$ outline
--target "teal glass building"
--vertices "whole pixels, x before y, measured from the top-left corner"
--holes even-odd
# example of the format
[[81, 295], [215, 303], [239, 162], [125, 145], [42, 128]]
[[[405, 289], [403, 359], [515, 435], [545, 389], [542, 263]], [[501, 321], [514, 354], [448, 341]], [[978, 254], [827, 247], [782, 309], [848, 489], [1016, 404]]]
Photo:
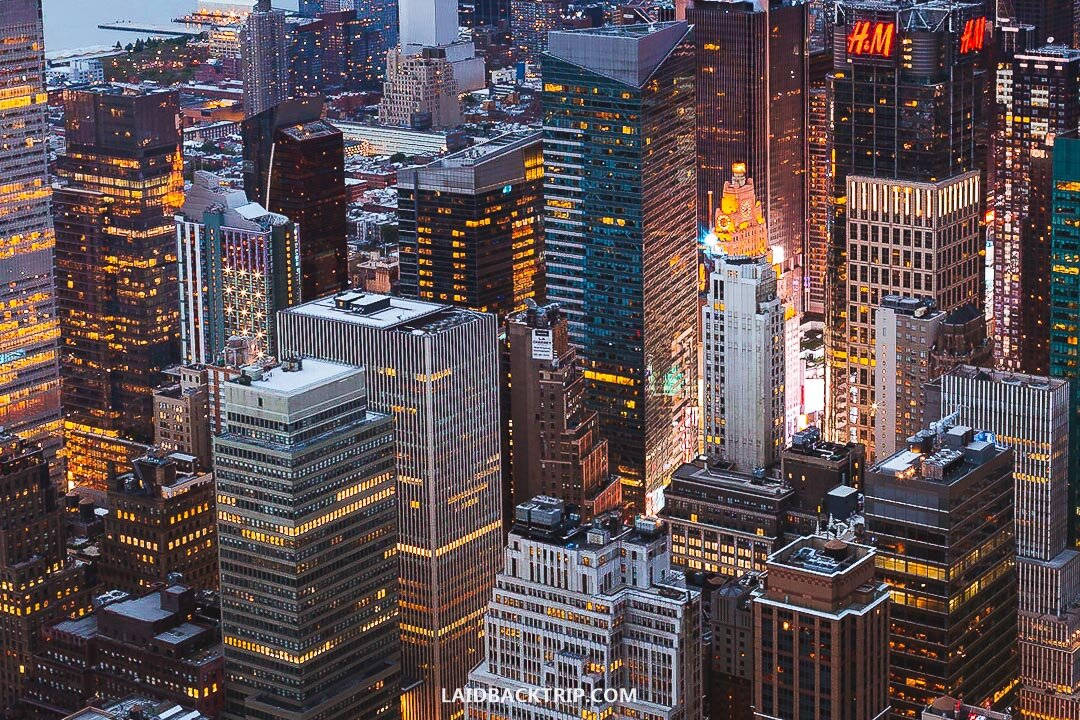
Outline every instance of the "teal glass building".
[[694, 51], [690, 28], [684, 21], [550, 32], [547, 52], [542, 56], [545, 178], [545, 236], [549, 302], [557, 302], [567, 314], [570, 341], [581, 349], [589, 405], [599, 413], [602, 434], [610, 441], [611, 467], [622, 479], [625, 498], [639, 508], [658, 512], [669, 473], [697, 450], [697, 286]]
[[1050, 286], [1051, 310], [1050, 335], [1050, 375], [1070, 380], [1071, 405], [1070, 420], [1070, 539], [1075, 547], [1080, 548], [1080, 474], [1075, 470], [1080, 462], [1080, 139], [1073, 137], [1059, 137], [1054, 141], [1052, 168], [1051, 271]]

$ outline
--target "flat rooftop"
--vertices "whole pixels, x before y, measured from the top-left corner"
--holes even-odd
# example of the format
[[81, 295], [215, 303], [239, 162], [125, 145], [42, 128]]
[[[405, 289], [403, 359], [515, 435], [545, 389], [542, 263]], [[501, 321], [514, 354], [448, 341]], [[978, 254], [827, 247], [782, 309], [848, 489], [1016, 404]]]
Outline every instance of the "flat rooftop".
[[768, 559], [768, 564], [791, 568], [818, 575], [833, 576], [842, 574], [873, 554], [873, 548], [839, 539], [817, 535], [801, 537], [772, 554]]
[[467, 323], [483, 314], [442, 304], [354, 290], [332, 295], [285, 309], [284, 313], [334, 320], [381, 330], [392, 330], [417, 334], [436, 333], [447, 328]]
[[[362, 375], [363, 370], [358, 367], [311, 358], [302, 358], [298, 369], [288, 371], [283, 364], [263, 371], [260, 377], [236, 376], [228, 382], [249, 386], [262, 392], [285, 397], [300, 394], [314, 387], [356, 375]], [[240, 378], [245, 377], [246, 382]]]
[[1069, 383], [1065, 379], [1040, 376], [989, 369], [970, 365], [961, 365], [950, 371], [947, 375], [987, 382], [998, 382], [1045, 391], [1057, 390]]
[[728, 465], [710, 462], [698, 457], [694, 462], [684, 463], [675, 470], [672, 475], [673, 484], [667, 490], [668, 495], [678, 495], [673, 481], [691, 482], [697, 483], [764, 496], [779, 498], [792, 493], [793, 489], [779, 477], [762, 473], [748, 473], [735, 470]]
[[909, 448], [897, 452], [873, 466], [872, 471], [882, 475], [900, 479], [917, 478], [932, 482], [948, 485], [968, 475], [1009, 450], [1005, 447], [995, 443], [989, 433], [958, 425], [949, 428], [940, 434], [928, 430], [917, 434], [911, 441]]

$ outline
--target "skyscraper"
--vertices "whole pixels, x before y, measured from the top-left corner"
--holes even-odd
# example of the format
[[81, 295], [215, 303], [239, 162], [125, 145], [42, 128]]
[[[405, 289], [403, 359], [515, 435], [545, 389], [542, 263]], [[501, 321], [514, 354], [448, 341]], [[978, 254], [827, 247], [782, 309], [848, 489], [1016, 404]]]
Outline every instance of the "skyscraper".
[[5, 431], [0, 431], [0, 496], [5, 499], [3, 516], [0, 520], [0, 594], [5, 609], [0, 626], [0, 712], [6, 714], [14, 708], [32, 668], [31, 657], [41, 646], [41, 630], [45, 624], [76, 614], [89, 606], [84, 570], [66, 552], [62, 512], [57, 500], [57, 489], [50, 479], [48, 465], [40, 448]]
[[584, 379], [575, 348], [569, 344], [565, 314], [556, 306], [532, 307], [508, 319], [507, 328], [510, 355], [512, 456], [514, 506], [539, 495], [553, 497], [577, 506], [584, 519], [621, 505], [621, 486], [617, 477], [609, 473], [608, 443], [600, 434], [597, 413], [584, 405]]
[[703, 311], [704, 393], [702, 407], [705, 431], [705, 452], [714, 459], [723, 459], [746, 471], [767, 467], [776, 462], [784, 445], [785, 375], [784, 309], [777, 295], [776, 275], [773, 267], [761, 259], [741, 257], [721, 257], [708, 278], [708, 297]]
[[875, 309], [887, 294], [933, 298], [939, 308], [947, 312], [968, 301], [981, 308], [982, 239], [979, 228], [983, 199], [978, 163], [982, 156], [976, 136], [982, 94], [976, 72], [985, 39], [986, 22], [979, 4], [944, 5], [931, 0], [890, 4], [854, 0], [838, 4], [832, 71], [827, 78], [831, 117], [827, 147], [834, 166], [826, 297], [827, 433], [836, 441], [862, 442], [873, 457]]
[[399, 717], [400, 667], [398, 624], [393, 420], [369, 409], [362, 369], [311, 359], [290, 359], [278, 367], [235, 378], [225, 386], [229, 418], [224, 434], [215, 438], [215, 473], [218, 481], [222, 619], [226, 677], [224, 719], [239, 720], [285, 716], [302, 720], [374, 720]]
[[542, 248], [543, 160], [540, 134], [523, 131], [507, 134], [447, 156], [425, 166], [400, 170], [397, 174], [401, 291], [402, 296], [445, 302], [497, 315], [500, 319], [524, 309], [526, 300], [543, 299]]
[[346, 215], [347, 194], [344, 177], [344, 142], [342, 132], [322, 119], [322, 100], [318, 98], [302, 98], [285, 102], [244, 121], [242, 129], [244, 145], [244, 186], [249, 200], [292, 221], [301, 235], [299, 296], [291, 298], [294, 303], [299, 297], [313, 299], [344, 288], [347, 282]]
[[153, 396], [154, 410], [154, 445], [169, 452], [177, 452], [191, 456], [200, 468], [209, 469], [212, 465], [211, 448], [210, 392], [206, 365], [188, 365], [166, 369], [165, 374], [173, 381], [156, 389]]
[[875, 577], [875, 548], [820, 536], [806, 536], [798, 539], [769, 556], [763, 584], [752, 592], [755, 718], [759, 720], [839, 720], [853, 717], [862, 720], [884, 720], [888, 715], [889, 621], [890, 613], [888, 588]]
[[47, 97], [44, 86], [44, 54], [40, 0], [9, 0], [3, 4], [0, 43], [4, 48], [0, 63], [0, 134], [6, 139], [0, 146], [0, 233], [0, 307], [5, 308], [5, 322], [0, 332], [0, 425], [20, 435], [42, 442], [50, 461], [59, 446], [61, 433], [60, 390], [57, 340], [59, 336], [53, 275], [54, 234], [50, 218], [47, 130]]
[[1051, 244], [1051, 195], [1047, 141], [1058, 135], [1076, 131], [1080, 126], [1080, 51], [1062, 46], [1046, 46], [1033, 51], [1015, 53], [1011, 62], [998, 69], [998, 110], [1004, 116], [998, 126], [995, 163], [1001, 191], [994, 200], [994, 269], [993, 310], [996, 365], [1003, 369], [1041, 375], [1049, 371]]
[[179, 361], [178, 285], [174, 216], [184, 201], [177, 92], [166, 90], [134, 90], [111, 86], [65, 92], [66, 153], [57, 160], [58, 188], [55, 192], [56, 266], [62, 345], [62, 367], [68, 486], [88, 485], [104, 490], [113, 464], [122, 472], [133, 454], [143, 451], [130, 443], [150, 443], [153, 429], [153, 389], [165, 380], [161, 370]]
[[286, 33], [285, 11], [271, 7], [271, 0], [256, 0], [253, 10], [244, 21], [240, 38], [244, 93], [244, 109], [246, 117], [250, 117], [273, 107], [290, 96], [289, 61]]
[[[516, 720], [539, 717], [561, 720], [616, 717], [701, 718], [702, 687], [701, 594], [687, 584], [681, 571], [671, 569], [662, 522], [639, 516], [631, 527], [610, 515], [583, 525], [559, 499], [540, 496], [516, 506], [502, 572], [498, 575], [485, 619], [485, 640], [483, 660], [469, 675], [470, 687], [513, 693], [521, 688], [535, 692], [536, 701], [466, 702], [466, 718], [473, 720], [500, 717]], [[551, 693], [555, 688], [580, 691], [582, 696], [560, 701]], [[620, 697], [618, 690], [635, 692], [633, 697]]]
[[[1076, 462], [1080, 457], [1080, 286], [1076, 283], [1080, 272], [1080, 140], [1073, 137], [1060, 137], [1055, 140], [1053, 154], [1053, 173], [1050, 295], [1051, 299], [1050, 336], [1050, 372], [1051, 376], [1069, 379], [1071, 396], [1069, 457]], [[1080, 536], [1080, 516], [1076, 516], [1076, 508], [1079, 503], [1074, 487], [1071, 492], [1070, 542], [1074, 545]]]
[[913, 718], [936, 697], [946, 694], [964, 697], [974, 703], [1004, 704], [1016, 682], [1017, 585], [1013, 513], [1012, 450], [994, 442], [993, 435], [964, 426], [943, 424], [920, 432], [907, 447], [871, 466], [864, 482], [866, 531], [878, 551], [878, 575], [889, 587], [892, 598], [890, 642], [890, 690], [893, 719]]
[[944, 415], [954, 415], [959, 422], [978, 424], [996, 435], [999, 441], [1010, 445], [1014, 456], [1016, 567], [1019, 580], [1019, 708], [1023, 716], [1054, 720], [1077, 717], [1080, 712], [1080, 645], [1061, 638], [1076, 638], [1080, 630], [1080, 553], [1069, 546], [1069, 533], [1077, 526], [1075, 462], [1069, 451], [1070, 393], [1067, 381], [963, 366], [944, 375], [934, 383], [940, 400], [931, 402]]
[[962, 305], [949, 314], [937, 309], [931, 299], [885, 295], [877, 309], [875, 323], [876, 407], [875, 419], [875, 449], [879, 457], [887, 457], [906, 445], [907, 439], [938, 418], [926, 415], [925, 385], [954, 367], [966, 364], [988, 366], [992, 365], [992, 346], [987, 336], [985, 314], [971, 304]]
[[807, 4], [785, 0], [754, 2], [747, 0], [700, 0], [687, 9], [686, 18], [694, 27], [697, 105], [697, 217], [703, 233], [710, 229], [716, 202], [734, 163], [744, 163], [746, 175], [754, 179], [757, 200], [761, 203], [769, 229], [769, 244], [782, 271], [778, 287], [781, 298], [802, 308], [802, 261], [804, 228], [805, 116]]
[[482, 659], [482, 619], [498, 567], [503, 525], [499, 408], [497, 324], [494, 316], [438, 304], [348, 291], [290, 308], [278, 314], [280, 354], [298, 353], [365, 367], [369, 403], [373, 410], [393, 415], [396, 421], [403, 670], [406, 680], [419, 680], [402, 702], [407, 719], [448, 720], [460, 706], [441, 704], [441, 689], [463, 687], [469, 669]]
[[227, 189], [222, 178], [203, 171], [197, 171], [182, 208], [176, 216], [178, 271], [180, 286], [180, 330], [184, 362], [190, 363], [211, 363], [225, 347], [227, 340], [234, 335], [253, 338], [260, 354], [273, 354], [277, 347], [274, 315], [280, 309], [300, 301], [301, 287], [301, 243], [295, 224], [283, 215], [266, 211], [259, 203], [249, 202], [244, 191]]
[[601, 432], [610, 442], [612, 466], [624, 482], [624, 498], [649, 511], [662, 503], [661, 490], [673, 468], [696, 451], [697, 258], [694, 201], [695, 181], [693, 47], [685, 21], [648, 25], [624, 25], [572, 32], [552, 31], [543, 61], [544, 154], [545, 164], [545, 252], [549, 301], [556, 301], [567, 314], [570, 340], [583, 351], [588, 404], [600, 414]]

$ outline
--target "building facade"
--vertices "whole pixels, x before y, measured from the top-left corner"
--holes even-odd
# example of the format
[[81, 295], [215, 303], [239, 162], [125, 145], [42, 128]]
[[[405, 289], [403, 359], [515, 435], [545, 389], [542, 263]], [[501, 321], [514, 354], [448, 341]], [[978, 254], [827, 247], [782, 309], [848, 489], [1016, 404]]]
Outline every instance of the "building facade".
[[572, 32], [551, 32], [543, 64], [545, 191], [545, 251], [548, 301], [558, 302], [567, 314], [570, 340], [583, 351], [588, 403], [600, 414], [602, 434], [610, 441], [612, 469], [622, 477], [625, 499], [650, 512], [662, 506], [662, 487], [673, 469], [697, 451], [697, 236], [693, 197], [695, 181], [693, 47], [685, 21], [650, 25], [624, 25]]
[[54, 458], [61, 441], [60, 385], [58, 351], [59, 330], [55, 298], [53, 258], [55, 239], [50, 215], [45, 68], [41, 7], [41, 0], [15, 0], [5, 3], [0, 42], [6, 48], [0, 61], [0, 133], [7, 139], [0, 148], [0, 174], [4, 179], [0, 194], [0, 267], [0, 306], [5, 308], [5, 320], [0, 339], [0, 427], [43, 443], [49, 457]]
[[178, 272], [180, 287], [180, 328], [183, 362], [188, 363], [208, 363], [214, 360], [232, 336], [250, 337], [256, 342], [261, 354], [272, 354], [277, 346], [273, 316], [280, 309], [301, 301], [301, 241], [295, 224], [283, 215], [266, 211], [261, 205], [248, 201], [244, 192], [228, 189], [220, 177], [198, 170], [180, 212], [176, 217]]
[[200, 365], [184, 365], [166, 370], [166, 375], [173, 379], [174, 383], [157, 388], [154, 393], [154, 445], [168, 452], [181, 453], [191, 456], [200, 468], [209, 469], [212, 463], [211, 453], [210, 391], [207, 367]]
[[752, 473], [741, 473], [701, 457], [692, 462], [684, 464], [673, 473], [666, 495], [667, 503], [662, 513], [669, 529], [673, 565], [691, 571], [700, 571], [738, 577], [748, 572], [763, 572], [769, 555], [777, 548], [790, 528], [788, 513], [796, 505], [793, 490], [778, 478], [767, 476], [759, 470]]
[[1045, 46], [1028, 52], [1020, 51], [998, 69], [997, 106], [1001, 117], [995, 140], [995, 171], [1001, 190], [995, 197], [994, 218], [994, 271], [993, 306], [995, 363], [1001, 369], [1045, 376], [1049, 370], [1051, 297], [1051, 196], [1048, 139], [1080, 129], [1080, 50], [1059, 46]]
[[400, 287], [402, 296], [449, 303], [506, 318], [510, 313], [524, 311], [526, 299], [541, 300], [544, 292], [542, 257], [543, 158], [540, 133], [518, 132], [498, 137], [423, 166], [397, 172]]
[[269, 109], [290, 97], [289, 58], [286, 32], [285, 11], [271, 7], [271, 0], [256, 0], [255, 6], [244, 20], [240, 35], [242, 77], [244, 85], [244, 105], [245, 117], [250, 117]]
[[557, 306], [532, 307], [508, 319], [509, 364], [512, 389], [510, 419], [512, 431], [512, 487], [515, 506], [538, 495], [553, 497], [576, 506], [584, 519], [621, 506], [621, 483], [609, 472], [608, 443], [600, 434], [597, 413], [587, 408], [584, 402], [584, 378], [575, 348], [569, 344], [566, 317]]
[[182, 584], [197, 590], [218, 588], [218, 554], [214, 482], [212, 474], [198, 468], [190, 456], [156, 452], [133, 460], [133, 471], [116, 476], [109, 489], [106, 506], [105, 533], [100, 543], [101, 559], [96, 565], [99, 581], [106, 590], [120, 590], [134, 594], [144, 594], [179, 573]]
[[718, 197], [734, 163], [744, 163], [747, 176], [754, 179], [757, 202], [761, 203], [769, 229], [769, 244], [780, 267], [779, 294], [802, 310], [802, 268], [805, 188], [806, 62], [807, 6], [802, 3], [773, 0], [769, 2], [706, 0], [694, 3], [686, 11], [686, 18], [694, 27], [696, 66], [697, 217], [699, 226], [708, 232]]
[[973, 305], [966, 304], [949, 313], [938, 310], [932, 300], [889, 295], [882, 298], [875, 317], [876, 404], [875, 425], [875, 450], [880, 457], [887, 457], [906, 445], [907, 439], [938, 418], [926, 415], [926, 384], [956, 366], [967, 364], [990, 366], [993, 360], [992, 345], [987, 336], [985, 315]]
[[[505, 554], [504, 570], [498, 575], [485, 619], [485, 644], [482, 662], [469, 673], [469, 687], [508, 691], [512, 697], [465, 703], [465, 717], [474, 720], [496, 717], [523, 720], [540, 716], [554, 720], [575, 720], [586, 717], [640, 717], [701, 719], [702, 688], [701, 593], [686, 584], [683, 574], [670, 568], [664, 529], [659, 521], [638, 516], [633, 526], [626, 526], [616, 517], [597, 518], [590, 524], [580, 524], [560, 500], [540, 496], [517, 506]], [[582, 696], [561, 700], [542, 696], [553, 688], [579, 689]], [[516, 702], [512, 695], [520, 688], [537, 692], [537, 701]], [[619, 689], [634, 689], [634, 697], [619, 697]]]
[[753, 591], [754, 657], [754, 703], [756, 720], [840, 720], [844, 718], [883, 720], [888, 717], [889, 630], [890, 608], [888, 587], [875, 577], [875, 551], [872, 547], [821, 536], [803, 536], [770, 555], [762, 586]]
[[1013, 512], [1013, 450], [995, 443], [992, 434], [944, 422], [915, 436], [906, 448], [870, 467], [864, 488], [866, 531], [877, 547], [878, 577], [888, 585], [892, 600], [890, 636], [889, 685], [893, 719], [914, 718], [938, 696], [950, 694], [1003, 707], [1011, 702], [1016, 682], [1017, 582]]
[[862, 488], [866, 464], [865, 447], [856, 443], [837, 444], [823, 439], [820, 429], [811, 425], [793, 436], [791, 444], [781, 454], [782, 479], [794, 490], [796, 498], [795, 503], [800, 512], [817, 515], [823, 511], [826, 493], [839, 486]]
[[1030, 376], [963, 366], [945, 374], [935, 383], [942, 415], [954, 414], [959, 422], [978, 424], [995, 434], [998, 441], [1010, 446], [1014, 455], [1016, 570], [1019, 581], [1019, 708], [1021, 716], [1057, 720], [1076, 716], [1080, 709], [1080, 553], [1068, 541], [1076, 522], [1074, 463], [1069, 446], [1070, 398], [1069, 382], [1061, 379]]
[[225, 657], [226, 697], [223, 719], [234, 720], [278, 717], [327, 720], [399, 718], [400, 668], [398, 625], [393, 421], [368, 409], [363, 369], [310, 359], [291, 359], [276, 367], [236, 377], [226, 385], [227, 426], [214, 445], [220, 543], [222, 629]]
[[53, 195], [57, 238], [56, 268], [62, 347], [62, 366], [68, 487], [85, 485], [104, 490], [114, 463], [121, 472], [153, 437], [153, 390], [164, 381], [163, 370], [179, 361], [179, 304], [173, 217], [184, 201], [177, 92], [166, 90], [134, 90], [110, 86], [64, 92], [67, 152], [57, 162], [58, 187]]
[[[1050, 372], [1052, 376], [1070, 380], [1071, 401], [1069, 458], [1080, 458], [1080, 292], [1076, 280], [1080, 273], [1080, 140], [1069, 136], [1055, 139], [1053, 158], [1051, 289]], [[1073, 520], [1070, 524], [1070, 541], [1073, 545], [1080, 536], [1080, 525]], [[1074, 493], [1069, 507], [1075, 508], [1078, 503]]]
[[826, 282], [826, 435], [838, 442], [861, 442], [873, 458], [875, 310], [885, 294], [933, 298], [946, 313], [968, 301], [981, 308], [982, 242], [979, 226], [983, 202], [979, 166], [983, 155], [976, 134], [983, 97], [977, 71], [984, 48], [986, 23], [979, 4], [942, 4], [932, 0], [893, 5], [855, 0], [837, 5], [832, 71], [826, 77], [829, 114], [827, 144], [833, 166]]
[[12, 712], [29, 678], [33, 655], [41, 646], [41, 630], [46, 624], [85, 612], [89, 605], [84, 568], [67, 555], [63, 518], [56, 487], [50, 478], [48, 463], [40, 448], [7, 431], [0, 431], [0, 493], [5, 509], [0, 525], [0, 601], [3, 611], [0, 617], [0, 713]]
[[776, 463], [785, 441], [785, 310], [777, 294], [777, 280], [774, 268], [762, 259], [743, 257], [721, 257], [708, 277], [707, 299], [702, 314], [704, 395], [702, 404], [705, 452], [713, 459], [727, 461], [745, 472]]
[[349, 291], [288, 309], [278, 314], [281, 354], [296, 353], [366, 367], [367, 397], [372, 409], [395, 417], [397, 438], [398, 510], [403, 670], [407, 681], [420, 681], [402, 699], [403, 714], [408, 718], [441, 720], [461, 711], [460, 704], [443, 706], [440, 689], [463, 687], [469, 670], [482, 658], [482, 620], [498, 566], [503, 529], [497, 328], [494, 316], [438, 304]]

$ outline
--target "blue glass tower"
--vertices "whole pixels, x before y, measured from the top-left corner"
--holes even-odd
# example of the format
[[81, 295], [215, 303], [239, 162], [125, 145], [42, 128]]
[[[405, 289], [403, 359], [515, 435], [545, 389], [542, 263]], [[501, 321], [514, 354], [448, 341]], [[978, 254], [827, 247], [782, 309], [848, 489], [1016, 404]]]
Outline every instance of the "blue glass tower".
[[568, 315], [570, 340], [583, 351], [588, 404], [597, 411], [611, 450], [611, 466], [624, 482], [624, 497], [641, 509], [658, 511], [669, 472], [697, 449], [696, 395], [697, 295], [694, 49], [688, 26], [684, 21], [549, 33], [548, 51], [542, 57], [544, 89], [545, 223], [549, 301], [558, 302]]

